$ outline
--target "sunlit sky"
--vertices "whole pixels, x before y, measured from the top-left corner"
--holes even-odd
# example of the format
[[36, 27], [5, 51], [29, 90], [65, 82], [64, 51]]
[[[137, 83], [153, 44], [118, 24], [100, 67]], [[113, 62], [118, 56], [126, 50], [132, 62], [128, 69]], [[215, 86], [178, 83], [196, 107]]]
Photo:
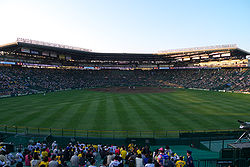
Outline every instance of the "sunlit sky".
[[38, 0], [0, 0], [0, 45], [15, 41], [17, 37], [62, 44], [91, 49], [98, 52], [142, 53], [154, 53], [161, 50], [205, 46], [227, 44], [236, 44], [241, 48], [250, 52], [250, 0]]

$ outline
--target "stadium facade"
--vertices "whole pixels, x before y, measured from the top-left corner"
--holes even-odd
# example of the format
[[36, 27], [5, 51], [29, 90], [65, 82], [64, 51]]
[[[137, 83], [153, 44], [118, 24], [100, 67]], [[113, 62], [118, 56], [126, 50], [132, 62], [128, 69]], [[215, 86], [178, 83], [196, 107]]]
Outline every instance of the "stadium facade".
[[237, 47], [235, 44], [210, 46], [206, 47], [200, 47], [179, 49], [175, 49], [160, 51], [157, 53], [148, 54], [132, 53], [100, 53], [94, 52], [90, 49], [86, 49], [64, 45], [33, 40], [28, 39], [18, 38], [14, 43], [5, 44], [0, 46], [0, 65], [16, 65], [24, 67], [43, 68], [82, 69], [92, 70], [109, 69], [131, 70], [138, 69], [144, 70], [161, 69], [175, 69], [206, 68], [243, 67], [245, 68], [250, 67], [250, 53]]

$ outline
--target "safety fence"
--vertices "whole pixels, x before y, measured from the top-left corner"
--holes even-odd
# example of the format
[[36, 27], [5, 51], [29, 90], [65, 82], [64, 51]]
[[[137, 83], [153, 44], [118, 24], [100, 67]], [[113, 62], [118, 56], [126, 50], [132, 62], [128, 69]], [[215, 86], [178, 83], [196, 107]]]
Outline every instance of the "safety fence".
[[205, 137], [213, 137], [234, 136], [238, 136], [243, 132], [235, 129], [213, 130], [189, 130], [191, 131], [183, 130], [178, 130], [156, 131], [142, 131], [120, 130], [84, 130], [72, 129], [68, 129], [60, 128], [62, 129], [54, 128], [42, 128], [28, 127], [18, 126], [0, 125], [0, 132], [10, 133], [23, 134], [27, 135], [31, 134], [36, 135], [42, 135], [63, 136], [82, 137], [87, 138], [91, 137], [98, 138], [155, 138], [153, 139], [162, 138], [182, 138]]
[[220, 159], [221, 160], [216, 159], [200, 160], [194, 160], [194, 166], [197, 167], [225, 167], [232, 166], [245, 167], [249, 167], [250, 163], [250, 160], [243, 158], [239, 159], [226, 160]]

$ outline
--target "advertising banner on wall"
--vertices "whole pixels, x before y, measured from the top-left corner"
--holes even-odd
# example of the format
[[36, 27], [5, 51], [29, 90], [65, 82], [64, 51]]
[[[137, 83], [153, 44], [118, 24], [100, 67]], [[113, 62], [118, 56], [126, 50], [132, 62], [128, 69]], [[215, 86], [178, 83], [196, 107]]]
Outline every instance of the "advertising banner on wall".
[[23, 48], [22, 46], [21, 51], [21, 52], [26, 53], [30, 53], [30, 49], [26, 48]]
[[55, 53], [50, 53], [50, 56], [53, 57], [57, 57], [57, 54]]
[[32, 49], [30, 53], [33, 54], [39, 55], [38, 54], [40, 53], [37, 51], [33, 50]]
[[43, 51], [42, 54], [44, 56], [49, 56], [49, 52], [45, 51]]

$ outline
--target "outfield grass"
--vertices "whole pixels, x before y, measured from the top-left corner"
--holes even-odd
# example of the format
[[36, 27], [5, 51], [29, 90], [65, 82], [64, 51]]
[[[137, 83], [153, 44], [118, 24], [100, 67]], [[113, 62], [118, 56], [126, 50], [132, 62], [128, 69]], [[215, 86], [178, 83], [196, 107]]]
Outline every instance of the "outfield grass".
[[240, 94], [193, 90], [177, 89], [176, 92], [162, 93], [129, 94], [107, 93], [82, 90], [77, 90], [49, 93], [44, 96], [43, 94], [15, 97], [0, 99], [0, 124], [33, 127], [63, 128], [74, 129], [112, 130], [198, 130], [221, 129], [236, 129], [240, 126], [237, 122], [238, 119], [243, 120], [250, 121], [250, 95]]

